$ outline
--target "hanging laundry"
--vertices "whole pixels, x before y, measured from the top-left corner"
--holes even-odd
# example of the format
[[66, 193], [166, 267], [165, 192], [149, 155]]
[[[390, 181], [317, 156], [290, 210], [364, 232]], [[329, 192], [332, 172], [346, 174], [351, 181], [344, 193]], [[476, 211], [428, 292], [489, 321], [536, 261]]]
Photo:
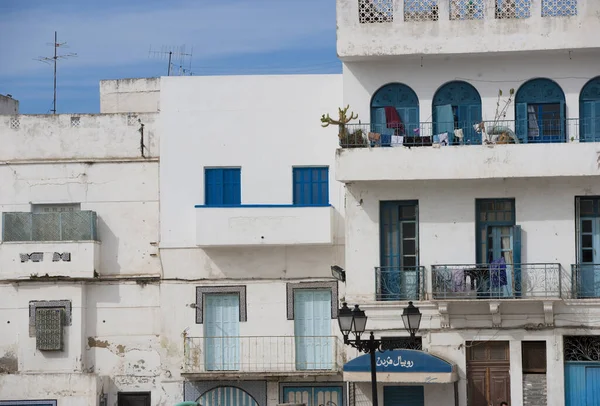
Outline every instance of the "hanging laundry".
[[405, 132], [404, 126], [400, 117], [396, 109], [390, 105], [385, 108], [385, 114], [386, 118], [387, 128], [391, 128], [396, 130], [396, 135], [403, 135]]

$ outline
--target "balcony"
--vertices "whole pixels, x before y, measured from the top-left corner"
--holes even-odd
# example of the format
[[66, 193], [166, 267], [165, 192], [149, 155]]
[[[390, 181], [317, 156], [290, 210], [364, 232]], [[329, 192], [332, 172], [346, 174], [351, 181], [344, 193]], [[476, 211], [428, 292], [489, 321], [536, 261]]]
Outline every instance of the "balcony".
[[562, 297], [563, 276], [560, 264], [554, 263], [522, 264], [471, 264], [449, 265], [432, 265], [432, 292], [434, 300], [519, 299], [558, 299]]
[[[583, 33], [600, 31], [600, 20], [594, 17], [600, 12], [600, 3], [589, 1], [564, 1], [561, 7], [551, 0], [439, 0], [337, 0], [337, 50], [341, 60], [352, 61], [375, 57], [399, 55], [428, 55], [472, 53], [535, 51], [597, 48], [597, 44], [592, 37]], [[523, 35], [529, 35], [527, 42], [522, 40]]]
[[[384, 128], [379, 124], [347, 125], [347, 135], [341, 139], [336, 159], [336, 180], [343, 182], [399, 180], [434, 180], [590, 176], [598, 176], [596, 149], [590, 147], [589, 142], [600, 142], [600, 134], [591, 133], [584, 123], [580, 123], [579, 119], [539, 121], [535, 130], [527, 128], [527, 122], [513, 121], [494, 121], [481, 124], [467, 123], [460, 125], [461, 131], [438, 133], [442, 129], [455, 128], [456, 123], [421, 123], [414, 125], [407, 124], [402, 132], [405, 136], [393, 136], [394, 129]], [[448, 169], [440, 171], [440, 165]]]
[[197, 226], [196, 233], [198, 246], [203, 247], [250, 246], [257, 245], [274, 246], [303, 244], [308, 245], [327, 245], [333, 242], [332, 230], [333, 208], [329, 206], [259, 205], [241, 205], [237, 206], [196, 206], [196, 218]]
[[600, 264], [575, 264], [571, 266], [572, 272], [571, 274], [572, 278], [572, 287], [571, 297], [575, 299], [596, 299], [600, 298]]
[[99, 265], [99, 255], [100, 245], [97, 238], [96, 213], [92, 211], [75, 211], [56, 213], [35, 213], [23, 212], [3, 213], [3, 221], [2, 242], [0, 246], [0, 279], [24, 279], [36, 277], [54, 277], [58, 276], [76, 278], [92, 278]]
[[415, 267], [375, 267], [376, 293], [376, 301], [416, 301], [425, 299], [425, 270], [422, 266]]
[[298, 375], [302, 376], [313, 375], [337, 375], [343, 368], [343, 345], [339, 338], [332, 336], [316, 337], [272, 336], [244, 336], [242, 337], [184, 337], [184, 374], [189, 377], [218, 376], [225, 378], [238, 377], [246, 377], [285, 376]]

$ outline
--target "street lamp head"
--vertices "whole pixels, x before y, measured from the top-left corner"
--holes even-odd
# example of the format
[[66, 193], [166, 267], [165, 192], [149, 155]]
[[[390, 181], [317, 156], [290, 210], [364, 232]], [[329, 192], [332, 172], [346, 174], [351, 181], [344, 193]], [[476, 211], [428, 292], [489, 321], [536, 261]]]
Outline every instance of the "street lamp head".
[[355, 305], [354, 309], [352, 310], [353, 318], [353, 328], [356, 335], [358, 338], [364, 332], [366, 328], [367, 318], [365, 312], [360, 309], [359, 305]]
[[418, 308], [414, 306], [412, 301], [409, 301], [408, 306], [404, 310], [402, 315], [402, 319], [404, 324], [405, 329], [410, 333], [411, 337], [414, 337], [416, 333], [419, 329], [422, 315]]
[[353, 327], [353, 313], [351, 309], [349, 309], [345, 301], [342, 306], [338, 311], [338, 321], [340, 330], [345, 337], [348, 336]]

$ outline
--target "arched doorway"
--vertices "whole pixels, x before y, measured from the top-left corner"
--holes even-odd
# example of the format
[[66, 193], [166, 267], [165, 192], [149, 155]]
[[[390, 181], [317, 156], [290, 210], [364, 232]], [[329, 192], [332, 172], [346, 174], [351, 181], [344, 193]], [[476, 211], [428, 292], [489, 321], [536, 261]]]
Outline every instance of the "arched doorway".
[[580, 95], [580, 141], [585, 142], [600, 142], [600, 75], [587, 83], [583, 88]]
[[516, 134], [521, 142], [538, 143], [547, 143], [566, 142], [565, 127], [565, 97], [564, 93], [558, 84], [550, 79], [539, 78], [530, 80], [522, 85], [517, 92], [515, 100]]
[[242, 389], [230, 386], [222, 386], [209, 390], [202, 395], [196, 400], [203, 406], [258, 406], [257, 401], [252, 396]]
[[448, 133], [448, 141], [449, 145], [461, 143], [460, 139], [454, 137], [456, 129], [462, 129], [464, 136], [462, 143], [467, 144], [481, 144], [481, 137], [472, 126], [481, 122], [482, 118], [481, 98], [478, 92], [471, 84], [461, 81], [452, 81], [441, 86], [435, 93], [432, 104], [433, 118], [433, 134]]
[[371, 131], [381, 134], [382, 138], [382, 145], [390, 145], [392, 135], [401, 136], [409, 136], [413, 135], [414, 131], [419, 128], [419, 103], [417, 95], [409, 86], [399, 83], [390, 83], [382, 87], [376, 91], [371, 100]]

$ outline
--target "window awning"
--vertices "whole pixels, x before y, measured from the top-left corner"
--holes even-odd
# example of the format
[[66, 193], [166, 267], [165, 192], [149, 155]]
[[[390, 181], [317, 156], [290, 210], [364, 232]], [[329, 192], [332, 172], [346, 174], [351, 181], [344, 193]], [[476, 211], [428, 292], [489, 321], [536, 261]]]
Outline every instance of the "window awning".
[[[377, 381], [391, 383], [452, 383], [458, 381], [458, 376], [455, 365], [436, 356], [426, 352], [416, 350], [400, 349], [376, 353], [376, 361]], [[366, 354], [354, 359], [345, 364], [343, 370], [344, 381], [352, 382], [371, 382], [370, 355]]]

